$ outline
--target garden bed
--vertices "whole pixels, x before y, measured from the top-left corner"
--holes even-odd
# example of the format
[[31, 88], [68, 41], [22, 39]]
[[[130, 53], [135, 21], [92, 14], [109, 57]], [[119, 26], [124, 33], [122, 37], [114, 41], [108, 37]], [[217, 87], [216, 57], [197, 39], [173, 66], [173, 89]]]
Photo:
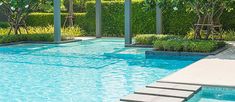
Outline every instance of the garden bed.
[[[54, 35], [52, 34], [20, 34], [18, 35], [1, 35], [0, 38], [0, 46], [12, 45], [26, 43], [30, 43], [45, 44], [55, 44], [58, 42], [54, 42]], [[68, 43], [72, 42], [81, 41], [80, 39], [78, 40], [70, 38], [64, 37], [62, 37], [62, 41], [58, 43]]]
[[229, 48], [230, 46], [231, 45], [227, 45], [223, 47], [216, 50], [212, 52], [202, 53], [204, 52], [184, 52], [170, 51], [159, 51], [155, 50], [147, 51], [145, 52], [146, 56], [155, 56], [159, 55], [164, 56], [164, 55], [169, 56], [169, 55], [176, 56], [202, 56], [215, 55]]
[[146, 35], [138, 35], [133, 39], [135, 39], [135, 43], [131, 45], [128, 45], [128, 47], [153, 47], [155, 51], [157, 51], [160, 53], [165, 52], [169, 52], [170, 54], [174, 52], [178, 55], [185, 54], [187, 55], [189, 53], [199, 55], [206, 55], [217, 54], [218, 51], [219, 53], [221, 49], [223, 49], [227, 48], [226, 44], [224, 41], [206, 40], [189, 40], [184, 38], [180, 36], [174, 35], [165, 35], [159, 34], [161, 35], [153, 34], [148, 34]]

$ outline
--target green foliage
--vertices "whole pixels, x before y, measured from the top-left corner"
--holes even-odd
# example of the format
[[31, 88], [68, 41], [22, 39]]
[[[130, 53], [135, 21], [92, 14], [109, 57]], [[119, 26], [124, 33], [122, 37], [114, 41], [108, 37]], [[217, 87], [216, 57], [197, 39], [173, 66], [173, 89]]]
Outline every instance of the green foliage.
[[169, 7], [168, 9], [164, 9], [163, 12], [163, 24], [164, 32], [170, 34], [181, 34], [185, 35], [189, 30], [190, 32], [190, 28], [193, 28], [195, 23], [197, 19], [196, 14], [190, 12], [186, 12], [186, 8], [182, 6], [179, 10], [175, 10], [171, 9], [174, 7]]
[[[66, 28], [62, 28], [62, 36], [65, 37], [77, 37], [85, 35], [85, 31], [81, 29], [81, 28], [77, 26], [78, 27], [74, 26], [76, 27]], [[53, 34], [54, 32], [54, 27], [50, 25], [49, 26], [41, 27], [28, 27], [28, 33], [30, 34]], [[0, 35], [6, 35], [9, 30], [10, 29], [0, 29]], [[23, 34], [27, 34], [27, 31], [26, 33], [25, 29], [21, 28], [22, 35]], [[10, 33], [13, 34], [13, 32]]]
[[[124, 2], [122, 1], [102, 1], [102, 32], [103, 36], [111, 36], [120, 37], [124, 36]], [[174, 10], [173, 7], [175, 6], [169, 6], [169, 8], [167, 8], [163, 9], [163, 23], [164, 33], [167, 34], [180, 34], [185, 35], [189, 30], [190, 32], [190, 28], [193, 28], [197, 18], [196, 14], [192, 12], [187, 12], [187, 8], [183, 6], [181, 7], [178, 6], [179, 10]], [[140, 1], [133, 0], [132, 3], [132, 31], [134, 35], [133, 36], [136, 34], [152, 34], [156, 32], [156, 14], [155, 10], [147, 11], [143, 9], [144, 1], [138, 0]], [[87, 32], [86, 36], [94, 36], [95, 34], [95, 2], [93, 1], [88, 1], [86, 4], [86, 13], [76, 13], [75, 16], [75, 25], [79, 26], [84, 30]], [[42, 26], [53, 25], [53, 13], [33, 13], [31, 14], [30, 14], [26, 21], [28, 26]], [[221, 20], [224, 28], [227, 30], [228, 29], [235, 29], [235, 10], [232, 10], [234, 11], [224, 13]], [[62, 24], [64, 21], [65, 13], [63, 13], [62, 16]]]
[[[53, 21], [54, 23], [53, 18], [54, 20], [53, 15], [53, 13], [31, 13], [28, 18], [27, 17], [26, 24], [29, 26], [34, 26], [32, 27], [39, 26], [44, 27], [49, 25], [53, 25], [54, 24]], [[86, 21], [85, 17], [86, 13], [75, 13], [74, 15], [75, 17], [75, 21], [74, 19], [75, 25], [81, 26], [85, 25]], [[67, 13], [62, 13], [61, 16], [61, 20], [62, 24], [64, 23], [65, 19], [65, 18], [67, 15]]]
[[[221, 35], [216, 35], [212, 36], [212, 35], [208, 37], [211, 39], [214, 37], [216, 39], [221, 39], [227, 41], [235, 41], [235, 31], [233, 30], [229, 30], [221, 32]], [[194, 31], [195, 30], [191, 29], [184, 38], [186, 39], [190, 39], [188, 40], [193, 39], [194, 39]], [[204, 37], [205, 39], [206, 33], [206, 32], [202, 32], [201, 34], [203, 39]], [[222, 35], [222, 39], [221, 37]]]
[[6, 28], [10, 27], [9, 23], [5, 22], [0, 22], [0, 28]]
[[231, 30], [226, 31], [222, 32], [222, 38], [227, 41], [235, 41], [235, 31]]
[[17, 42], [24, 41], [43, 41], [52, 42], [53, 40], [53, 34], [20, 34], [16, 35], [0, 35], [0, 44], [7, 43]]
[[[105, 36], [123, 36], [124, 32], [124, 2], [122, 1], [103, 1], [102, 4], [102, 34]], [[155, 23], [155, 16], [156, 16], [154, 11], [152, 12], [146, 12], [142, 9], [143, 5], [143, 1], [132, 1], [132, 20], [132, 29], [134, 34], [147, 33], [154, 33], [156, 32], [155, 29], [156, 28]], [[89, 32], [89, 33], [94, 35], [95, 29], [95, 2], [91, 1], [86, 3], [87, 15], [88, 25], [90, 25], [90, 28], [86, 30]]]
[[135, 43], [135, 44], [146, 45], [153, 45], [153, 42], [157, 40], [162, 40], [175, 39], [180, 37], [174, 35], [170, 35], [156, 34], [145, 34], [143, 35], [138, 35], [134, 37]]
[[169, 40], [156, 40], [154, 43], [154, 47], [156, 50], [165, 51], [171, 51], [188, 52], [201, 52], [205, 53], [212, 52], [220, 48], [225, 46], [226, 44], [223, 42], [207, 40], [190, 40], [176, 39], [173, 39]]
[[[223, 23], [223, 29], [226, 30], [232, 30], [230, 29], [235, 30], [235, 10], [233, 10], [229, 12], [226, 12], [222, 15], [221, 20], [222, 25]], [[234, 6], [235, 8], [235, 3], [233, 4]]]
[[[0, 28], [0, 44], [3, 43], [17, 42], [24, 41], [43, 41], [52, 42], [54, 38], [54, 27], [52, 26], [47, 26], [45, 27], [29, 27], [28, 30], [29, 34], [25, 34], [28, 33], [23, 29], [21, 27], [22, 34], [15, 35], [11, 33], [11, 35], [7, 35], [7, 33], [9, 30], [10, 29], [6, 29]], [[71, 37], [77, 37], [82, 36], [86, 33], [79, 27], [73, 27], [69, 28], [63, 28], [62, 31], [62, 40], [71, 39]]]

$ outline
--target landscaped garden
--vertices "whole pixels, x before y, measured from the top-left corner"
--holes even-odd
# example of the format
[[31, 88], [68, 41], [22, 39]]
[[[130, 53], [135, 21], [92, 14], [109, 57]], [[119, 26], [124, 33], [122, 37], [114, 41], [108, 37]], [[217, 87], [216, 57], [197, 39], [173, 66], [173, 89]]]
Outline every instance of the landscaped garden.
[[[125, 0], [54, 0], [0, 0], [0, 101], [7, 102], [105, 102], [112, 102], [119, 101], [122, 97], [134, 92], [134, 95], [139, 95], [142, 97], [134, 97], [139, 102], [161, 101], [165, 99], [169, 102], [176, 102], [170, 99], [185, 101], [196, 94], [189, 102], [202, 102], [198, 100], [204, 99], [207, 100], [216, 99], [224, 101], [230, 100], [235, 101], [233, 88], [224, 90], [217, 90], [217, 88], [204, 88], [204, 86], [224, 86], [235, 87], [233, 79], [234, 73], [234, 44], [227, 41], [235, 41], [235, 0]], [[83, 37], [87, 39], [83, 41], [77, 41]], [[99, 4], [101, 2], [101, 12], [99, 12]], [[170, 76], [173, 72], [176, 76]], [[102, 36], [97, 36], [100, 32]], [[143, 87], [143, 90], [137, 90]], [[86, 40], [90, 38], [94, 40]]]
[[[164, 2], [160, 2], [161, 7], [163, 10], [163, 27], [164, 35], [153, 35], [156, 31], [156, 25], [155, 21], [156, 13], [152, 8], [156, 7], [154, 1], [149, 0], [145, 1], [132, 1], [132, 10], [133, 14], [132, 19], [132, 28], [133, 36], [138, 35], [134, 38], [136, 44], [147, 45], [153, 45], [158, 50], [188, 51], [205, 52], [211, 52], [225, 45], [222, 41], [231, 41], [235, 40], [235, 33], [234, 29], [235, 24], [233, 19], [235, 12], [232, 7], [234, 6], [234, 2], [225, 1], [223, 2], [220, 1], [212, 6], [212, 2], [190, 2], [184, 2], [178, 1], [172, 2], [168, 1]], [[21, 3], [12, 1], [8, 3], [3, 1], [0, 6], [7, 19], [4, 21], [0, 22], [0, 43], [6, 43], [24, 41], [46, 41], [53, 42], [53, 9], [52, 1], [36, 1], [30, 4], [26, 2]], [[73, 27], [64, 25], [65, 22], [69, 13], [67, 13], [69, 8], [68, 2], [63, 1], [62, 10], [61, 20], [63, 23], [62, 36], [62, 40], [68, 40], [81, 36], [94, 36], [95, 32], [95, 1], [83, 1], [83, 2], [76, 0], [73, 5], [76, 13], [73, 13]], [[124, 8], [124, 1], [103, 1], [102, 4], [102, 36], [111, 37], [124, 37], [124, 14], [123, 16]], [[221, 28], [214, 28], [207, 25], [210, 24], [214, 26], [221, 25]], [[194, 8], [199, 5], [207, 6], [207, 8], [200, 7], [196, 9]], [[208, 50], [203, 50], [205, 46]], [[6, 10], [10, 9], [11, 13]], [[183, 5], [187, 3], [187, 7]]]

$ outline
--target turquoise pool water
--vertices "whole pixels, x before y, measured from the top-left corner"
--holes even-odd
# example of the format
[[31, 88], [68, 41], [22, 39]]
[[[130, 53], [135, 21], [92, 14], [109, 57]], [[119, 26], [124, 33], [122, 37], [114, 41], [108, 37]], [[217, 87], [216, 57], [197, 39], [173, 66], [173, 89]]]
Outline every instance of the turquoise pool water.
[[201, 57], [184, 60], [182, 56], [182, 58], [171, 56], [163, 58], [156, 58], [146, 59], [144, 52], [150, 49], [138, 48], [124, 48], [124, 40], [120, 38], [102, 38], [104, 39], [91, 40], [57, 45], [49, 44], [24, 44], [0, 47], [0, 102], [113, 102], [139, 88], [151, 83], [184, 67], [196, 61]]
[[226, 88], [212, 87], [204, 87], [203, 89], [187, 102], [235, 102], [235, 89], [230, 88]]

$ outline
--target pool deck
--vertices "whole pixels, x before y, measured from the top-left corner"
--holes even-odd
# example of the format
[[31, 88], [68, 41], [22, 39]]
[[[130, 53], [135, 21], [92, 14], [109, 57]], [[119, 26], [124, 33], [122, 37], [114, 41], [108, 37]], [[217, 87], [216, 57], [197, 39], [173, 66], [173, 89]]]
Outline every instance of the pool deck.
[[73, 39], [78, 40], [89, 40], [96, 39], [96, 37], [76, 37]]
[[235, 74], [235, 42], [228, 42], [233, 46], [228, 49], [218, 54], [213, 56], [209, 56], [192, 64], [181, 70], [158, 81], [161, 82], [165, 82], [191, 84], [199, 85], [214, 86], [232, 87], [235, 88], [235, 80], [234, 82]]

